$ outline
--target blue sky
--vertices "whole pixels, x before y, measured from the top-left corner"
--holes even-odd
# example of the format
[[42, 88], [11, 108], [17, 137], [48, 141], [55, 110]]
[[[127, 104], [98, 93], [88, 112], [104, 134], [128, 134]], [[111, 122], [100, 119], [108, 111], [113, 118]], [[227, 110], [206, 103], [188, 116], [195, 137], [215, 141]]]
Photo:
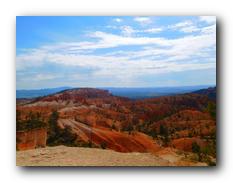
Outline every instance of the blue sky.
[[48, 88], [64, 86], [83, 87], [150, 87], [173, 86], [208, 85], [216, 85], [216, 17], [210, 16], [151, 16], [147, 17], [143, 16], [139, 17], [125, 16], [93, 16], [55, 17], [39, 16], [35, 17], [31, 16], [20, 16], [16, 18], [16, 85], [17, 89], [31, 89]]

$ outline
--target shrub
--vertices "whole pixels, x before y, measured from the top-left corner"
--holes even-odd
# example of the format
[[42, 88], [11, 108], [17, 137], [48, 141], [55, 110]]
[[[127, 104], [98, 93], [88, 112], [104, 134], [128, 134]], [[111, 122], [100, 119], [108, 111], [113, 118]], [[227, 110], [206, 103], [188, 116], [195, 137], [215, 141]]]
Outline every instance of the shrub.
[[209, 102], [206, 109], [207, 111], [215, 121], [216, 118], [216, 104], [213, 102]]
[[106, 142], [101, 142], [101, 144], [100, 145], [102, 149], [106, 149], [107, 147], [107, 146]]
[[168, 136], [168, 130], [166, 126], [162, 125], [160, 125], [160, 135], [163, 136]]
[[51, 146], [60, 145], [73, 146], [77, 146], [76, 139], [77, 139], [77, 135], [74, 133], [73, 132], [70, 126], [65, 126], [65, 128], [64, 129], [59, 127], [57, 123], [58, 119], [59, 119], [59, 115], [57, 111], [53, 111], [49, 119], [49, 124], [48, 135], [47, 144]]
[[192, 145], [192, 152], [196, 153], [200, 153], [200, 146], [195, 142], [193, 142]]
[[47, 124], [41, 121], [36, 121], [38, 120], [33, 121], [29, 121], [31, 120], [23, 122], [18, 122], [16, 125], [16, 131], [27, 131], [35, 129], [38, 129], [45, 128], [43, 129], [47, 128]]
[[192, 151], [193, 153], [197, 153], [198, 157], [198, 161], [201, 161], [202, 159], [201, 149], [199, 145], [195, 142], [193, 142], [192, 145]]
[[114, 123], [113, 123], [111, 127], [111, 130], [116, 130], [117, 129]]
[[149, 135], [153, 137], [154, 138], [158, 137], [157, 136], [157, 134], [155, 130], [151, 130], [150, 132], [149, 130]]

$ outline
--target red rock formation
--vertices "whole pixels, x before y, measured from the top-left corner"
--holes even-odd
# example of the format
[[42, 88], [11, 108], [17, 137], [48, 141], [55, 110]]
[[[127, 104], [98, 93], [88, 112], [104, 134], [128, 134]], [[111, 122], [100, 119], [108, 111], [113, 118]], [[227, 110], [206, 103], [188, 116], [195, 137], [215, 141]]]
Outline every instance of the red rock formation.
[[[17, 103], [17, 110], [21, 112], [20, 120], [26, 120], [28, 116], [31, 112], [36, 113], [40, 113], [42, 122], [48, 122], [50, 116], [53, 110], [58, 111], [59, 115], [58, 125], [63, 128], [67, 125], [71, 127], [72, 131], [76, 133], [78, 138], [78, 142], [86, 144], [90, 142], [97, 146], [115, 150], [122, 152], [134, 152], [132, 151], [142, 152], [157, 151], [160, 147], [156, 142], [160, 143], [162, 136], [160, 133], [160, 126], [162, 125], [168, 129], [168, 135], [172, 145], [179, 149], [190, 151], [193, 141], [187, 139], [192, 137], [202, 139], [206, 138], [211, 139], [214, 133], [217, 124], [205, 110], [209, 100], [207, 96], [203, 96], [198, 94], [187, 94], [147, 99], [139, 100], [132, 100], [121, 97], [112, 96], [108, 91], [104, 90], [86, 88], [84, 89], [76, 89], [68, 90], [44, 97], [41, 97], [29, 102], [22, 101]], [[39, 145], [36, 141], [39, 137], [32, 132], [18, 132], [17, 135], [22, 142], [18, 143], [18, 150], [33, 148]], [[46, 134], [42, 133], [43, 145], [45, 145]], [[156, 136], [153, 139], [147, 135]], [[180, 139], [177, 141], [173, 140]], [[182, 145], [187, 143], [187, 145]]]
[[171, 146], [175, 148], [180, 150], [192, 152], [192, 144], [195, 142], [196, 143], [202, 148], [206, 146], [206, 141], [205, 143], [202, 139], [198, 138], [194, 137], [196, 138], [182, 138], [176, 139], [171, 142]]
[[23, 150], [34, 149], [38, 147], [44, 147], [46, 146], [47, 134], [47, 130], [45, 129], [33, 129], [35, 130], [25, 131], [20, 131], [16, 132], [16, 140], [17, 138], [16, 146], [17, 150]]

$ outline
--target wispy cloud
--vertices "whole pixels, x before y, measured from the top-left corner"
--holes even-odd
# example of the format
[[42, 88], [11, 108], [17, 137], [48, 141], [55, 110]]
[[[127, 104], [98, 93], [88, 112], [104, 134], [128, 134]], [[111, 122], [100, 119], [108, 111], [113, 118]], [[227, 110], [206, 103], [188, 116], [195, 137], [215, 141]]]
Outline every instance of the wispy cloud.
[[[98, 78], [103, 81], [107, 76], [114, 81], [124, 82], [135, 82], [139, 77], [166, 73], [179, 72], [191, 70], [197, 70], [214, 69], [216, 66], [215, 50], [216, 52], [216, 26], [214, 22], [199, 26], [191, 20], [187, 20], [173, 24], [160, 26], [151, 25], [145, 28], [134, 27], [133, 25], [122, 25], [114, 28], [114, 32], [107, 32], [103, 30], [98, 30], [90, 31], [85, 36], [85, 41], [63, 42], [52, 43], [29, 49], [25, 49], [17, 55], [16, 61], [17, 71], [26, 72], [33, 68], [42, 68], [49, 64], [59, 65], [64, 68], [77, 68], [80, 70], [88, 70], [90, 74], [84, 73], [71, 73], [66, 76], [66, 80], [72, 81], [76, 79], [80, 81], [86, 82], [85, 78], [89, 77], [95, 80]], [[34, 80], [43, 81], [54, 80], [64, 75], [52, 72], [48, 73], [34, 74]], [[160, 33], [166, 30], [183, 33], [182, 36], [172, 37], [167, 37]], [[133, 20], [140, 23], [152, 21], [147, 17], [137, 17]], [[200, 22], [207, 21], [199, 18]]]
[[215, 24], [216, 22], [216, 17], [214, 16], [200, 16], [199, 19], [201, 21], [203, 21], [209, 24]]
[[172, 29], [176, 29], [185, 27], [190, 26], [193, 24], [192, 21], [188, 20], [187, 21], [183, 21], [175, 24], [173, 25], [169, 25], [168, 28]]
[[191, 33], [195, 32], [200, 31], [200, 27], [199, 29], [192, 21], [188, 20], [187, 20], [185, 21], [184, 21], [171, 25], [170, 24], [167, 28], [171, 30], [175, 30], [185, 33]]
[[[197, 36], [188, 36], [181, 38], [173, 39], [142, 37], [128, 37], [104, 33], [105, 32], [96, 32], [89, 36], [99, 38], [99, 40], [95, 42], [63, 43], [56, 45], [45, 46], [36, 50], [32, 50], [27, 53], [17, 57], [17, 65], [21, 67], [26, 66], [24, 67], [39, 65], [45, 62], [50, 62], [67, 66], [74, 66], [94, 68], [98, 68], [98, 73], [109, 73], [105, 71], [109, 69], [112, 74], [117, 74], [127, 70], [137, 73], [148, 73], [147, 68], [154, 68], [152, 73], [174, 71], [185, 69], [191, 69], [211, 68], [215, 65], [212, 63], [196, 63], [198, 64], [189, 63], [195, 55], [204, 49], [209, 48], [215, 45], [215, 37], [213, 32], [204, 33]], [[98, 49], [125, 46], [129, 46], [131, 45], [150, 45], [149, 48], [139, 51], [124, 51], [123, 54], [117, 56], [112, 54], [99, 56], [92, 54], [81, 53], [73, 54], [69, 54], [69, 50], [75, 50]], [[185, 59], [190, 59], [184, 63], [180, 64], [179, 62]], [[60, 48], [63, 52], [59, 52]], [[142, 57], [148, 57], [146, 59]], [[157, 67], [162, 66], [164, 67]]]
[[142, 32], [149, 33], [158, 33], [163, 31], [163, 28], [161, 27], [157, 27], [159, 28], [153, 28], [142, 30]]
[[198, 27], [194, 26], [190, 26], [186, 27], [183, 27], [179, 30], [185, 33], [190, 33], [200, 31], [200, 29]]
[[131, 26], [122, 26], [121, 29], [122, 34], [126, 36], [131, 36], [136, 32], [138, 31], [134, 30]]
[[134, 34], [141, 33], [148, 33], [153, 34], [158, 33], [163, 31], [163, 28], [161, 27], [154, 28], [153, 26], [153, 28], [145, 29], [140, 29], [142, 30], [135, 29], [130, 26], [121, 26], [120, 28], [123, 35], [128, 36], [133, 36]]
[[114, 20], [114, 21], [119, 23], [123, 21], [124, 20], [120, 18], [116, 18], [112, 20]]
[[134, 18], [134, 20], [135, 21], [143, 25], [144, 24], [148, 24], [152, 23], [152, 21], [150, 17], [138, 17]]
[[206, 27], [203, 27], [201, 30], [202, 33], [207, 34], [216, 34], [216, 24], [211, 25]]
[[46, 80], [51, 80], [59, 77], [53, 74], [37, 74], [33, 79], [37, 81]]

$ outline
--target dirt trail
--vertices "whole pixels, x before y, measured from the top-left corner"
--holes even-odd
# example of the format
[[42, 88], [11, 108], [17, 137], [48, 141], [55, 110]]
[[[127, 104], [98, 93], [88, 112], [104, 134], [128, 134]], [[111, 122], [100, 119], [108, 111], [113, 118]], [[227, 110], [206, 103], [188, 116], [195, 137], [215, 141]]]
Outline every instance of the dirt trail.
[[174, 162], [170, 162], [169, 160], [147, 153], [139, 153], [135, 152], [131, 153], [121, 153], [110, 150], [107, 150], [92, 148], [70, 147], [60, 146], [54, 147], [49, 147], [38, 149], [23, 151], [17, 151], [17, 155], [16, 162], [17, 166], [175, 166]]

